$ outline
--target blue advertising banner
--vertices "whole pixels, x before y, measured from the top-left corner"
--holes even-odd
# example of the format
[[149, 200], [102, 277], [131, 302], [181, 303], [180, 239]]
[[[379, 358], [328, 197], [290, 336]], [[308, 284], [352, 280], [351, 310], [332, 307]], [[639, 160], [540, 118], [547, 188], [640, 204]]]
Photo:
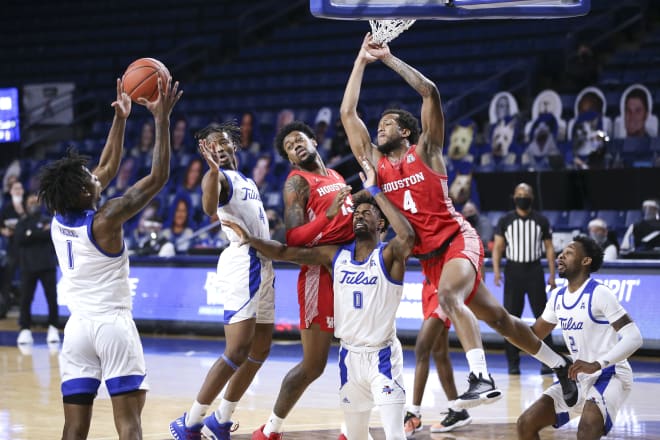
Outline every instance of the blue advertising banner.
[[[136, 320], [156, 320], [194, 323], [221, 324], [224, 310], [222, 295], [218, 289], [215, 267], [140, 266], [133, 264], [130, 279], [134, 296], [133, 314]], [[660, 284], [660, 272], [613, 269], [604, 269], [593, 277], [613, 289], [624, 307], [639, 326], [645, 339], [644, 348], [656, 349], [660, 347], [660, 301], [657, 288]], [[297, 331], [299, 318], [296, 288], [298, 269], [293, 266], [276, 266], [276, 330], [281, 331]], [[398, 310], [397, 327], [403, 336], [416, 334], [422, 323], [421, 291], [423, 278], [418, 268], [412, 268], [406, 275], [402, 300]], [[40, 285], [33, 304], [33, 314], [39, 316], [47, 316], [47, 307]], [[502, 301], [502, 287], [494, 286], [492, 273], [486, 272], [486, 284], [498, 301]], [[501, 337], [485, 324], [479, 323], [485, 341], [502, 341]], [[58, 298], [61, 316], [68, 316], [67, 297], [61, 293]], [[530, 324], [535, 320], [527, 304], [522, 317]], [[566, 281], [558, 278], [557, 283], [560, 287]], [[555, 329], [555, 335], [559, 337], [560, 331]]]

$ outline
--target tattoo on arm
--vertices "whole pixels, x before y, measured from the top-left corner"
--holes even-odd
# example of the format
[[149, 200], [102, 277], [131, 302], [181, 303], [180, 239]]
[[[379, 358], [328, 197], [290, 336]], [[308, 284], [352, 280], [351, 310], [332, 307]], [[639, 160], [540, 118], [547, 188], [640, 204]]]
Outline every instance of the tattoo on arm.
[[307, 222], [306, 206], [309, 199], [309, 185], [305, 179], [300, 176], [294, 175], [285, 182], [283, 190], [284, 206], [284, 218], [286, 230], [290, 230]]
[[385, 64], [398, 74], [412, 87], [422, 96], [429, 96], [433, 90], [433, 84], [414, 68], [396, 57], [392, 56], [386, 59]]

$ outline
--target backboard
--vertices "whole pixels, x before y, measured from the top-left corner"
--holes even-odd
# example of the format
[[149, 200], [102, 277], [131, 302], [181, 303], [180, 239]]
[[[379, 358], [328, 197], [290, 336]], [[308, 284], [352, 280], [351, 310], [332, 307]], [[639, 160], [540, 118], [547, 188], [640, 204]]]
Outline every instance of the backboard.
[[436, 20], [493, 19], [558, 18], [584, 15], [589, 12], [591, 0], [310, 0], [310, 10], [314, 16], [322, 18], [353, 20], [384, 19], [402, 18]]

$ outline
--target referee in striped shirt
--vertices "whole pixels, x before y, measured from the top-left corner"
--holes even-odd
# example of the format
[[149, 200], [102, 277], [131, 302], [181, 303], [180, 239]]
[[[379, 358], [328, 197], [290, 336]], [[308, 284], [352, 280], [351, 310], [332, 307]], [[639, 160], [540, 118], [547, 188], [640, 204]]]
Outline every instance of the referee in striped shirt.
[[[506, 265], [504, 269], [504, 292], [503, 305], [513, 315], [520, 317], [524, 308], [525, 294], [528, 295], [530, 306], [535, 317], [541, 316], [547, 301], [544, 272], [541, 263], [544, 247], [550, 273], [548, 283], [551, 288], [555, 289], [555, 255], [552, 243], [551, 232], [548, 219], [539, 212], [532, 209], [533, 198], [533, 188], [524, 182], [515, 187], [513, 196], [515, 210], [509, 212], [499, 219], [494, 237], [494, 247], [492, 253], [495, 286], [500, 286], [502, 277], [500, 262], [503, 255], [506, 251]], [[520, 375], [520, 356], [518, 348], [506, 341], [505, 344], [509, 374]], [[540, 374], [549, 374], [553, 371], [543, 364]], [[551, 335], [544, 340], [548, 346], [553, 347]]]

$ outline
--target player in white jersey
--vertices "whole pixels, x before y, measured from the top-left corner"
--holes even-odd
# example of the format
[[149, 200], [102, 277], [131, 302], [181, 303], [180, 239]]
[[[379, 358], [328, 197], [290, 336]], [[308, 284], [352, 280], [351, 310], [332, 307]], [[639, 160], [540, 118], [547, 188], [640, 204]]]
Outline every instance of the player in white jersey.
[[111, 397], [115, 424], [120, 439], [142, 439], [141, 413], [147, 395], [146, 369], [140, 339], [132, 317], [132, 298], [128, 280], [129, 264], [123, 237], [123, 224], [140, 211], [163, 188], [169, 177], [170, 142], [169, 121], [172, 109], [181, 95], [176, 82], [172, 88], [170, 77], [165, 84], [158, 82], [159, 94], [155, 101], [138, 100], [154, 115], [156, 131], [151, 172], [127, 189], [123, 195], [98, 206], [101, 192], [117, 174], [122, 154], [125, 125], [131, 110], [131, 100], [123, 90], [122, 82], [117, 79], [117, 100], [111, 104], [115, 109], [114, 120], [97, 167], [91, 172], [86, 168], [87, 159], [71, 151], [67, 157], [46, 165], [42, 170], [39, 195], [53, 215], [51, 233], [62, 274], [58, 292], [66, 298], [71, 314], [66, 324], [60, 360], [61, 385], [65, 420], [62, 438], [66, 440], [86, 438], [90, 429], [93, 401], [103, 380]]
[[[231, 417], [240, 399], [250, 384], [269, 353], [274, 322], [274, 273], [271, 261], [260, 256], [254, 248], [240, 245], [240, 239], [232, 229], [226, 230], [230, 245], [220, 255], [217, 267], [218, 286], [224, 298], [224, 329], [226, 344], [225, 352], [219, 357], [209, 371], [189, 411], [170, 424], [170, 431], [174, 439], [198, 439], [202, 432], [208, 439], [229, 439], [233, 426]], [[210, 216], [217, 213], [220, 220], [235, 222], [255, 236], [265, 240], [270, 240], [268, 223], [258, 189], [254, 182], [237, 171], [236, 150], [240, 144], [240, 128], [233, 123], [210, 124], [196, 135], [200, 152], [210, 167], [202, 181], [202, 200], [205, 213]], [[229, 383], [219, 406], [214, 412], [206, 416], [209, 407], [227, 383]]]
[[546, 426], [560, 427], [570, 420], [569, 410], [581, 413], [577, 436], [581, 439], [599, 439], [609, 432], [622, 405], [630, 392], [633, 379], [631, 368], [627, 360], [642, 344], [642, 337], [639, 329], [618, 301], [614, 292], [608, 287], [594, 280], [589, 275], [599, 269], [603, 261], [603, 251], [593, 239], [585, 236], [578, 236], [559, 254], [557, 267], [559, 276], [567, 280], [568, 284], [553, 291], [544, 311], [531, 328], [541, 339], [550, 334], [557, 324], [561, 325], [564, 340], [571, 353], [574, 362], [569, 368], [569, 376], [578, 382], [578, 401], [571, 409], [565, 401], [559, 384], [554, 384], [519, 417], [517, 425], [519, 439], [539, 439], [539, 431]]
[[[369, 438], [368, 426], [371, 409], [375, 405], [379, 407], [386, 439], [405, 440], [403, 425], [405, 398], [402, 373], [403, 363], [401, 346], [396, 336], [395, 317], [402, 293], [405, 262], [410, 253], [414, 240], [414, 232], [406, 219], [389, 201], [375, 184], [376, 180], [373, 166], [364, 159], [360, 162], [366, 174], [361, 176], [370, 195], [365, 192], [358, 193], [353, 199], [353, 226], [355, 241], [345, 246], [325, 245], [310, 248], [290, 247], [274, 241], [267, 241], [251, 235], [235, 223], [225, 222], [248, 244], [269, 258], [310, 265], [324, 265], [333, 274], [334, 300], [334, 333], [341, 341], [339, 360], [341, 384], [340, 399], [346, 422], [346, 437], [351, 440], [365, 440]], [[390, 221], [396, 235], [388, 244], [380, 244], [379, 234], [386, 226], [386, 220]]]

